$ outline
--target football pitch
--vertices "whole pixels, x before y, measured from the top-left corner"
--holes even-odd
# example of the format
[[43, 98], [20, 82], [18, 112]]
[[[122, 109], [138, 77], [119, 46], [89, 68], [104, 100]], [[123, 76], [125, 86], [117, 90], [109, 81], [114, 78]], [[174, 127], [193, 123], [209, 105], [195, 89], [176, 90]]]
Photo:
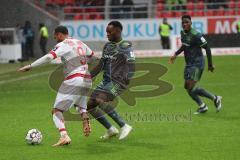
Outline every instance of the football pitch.
[[[57, 66], [55, 65], [46, 65], [38, 68], [26, 73], [17, 73], [16, 71], [20, 64], [0, 64], [0, 160], [75, 160], [110, 159], [115, 160], [122, 159], [127, 160], [131, 159], [172, 160], [211, 160], [238, 159], [240, 156], [240, 102], [238, 101], [240, 97], [239, 91], [240, 87], [239, 83], [240, 77], [240, 56], [214, 56], [213, 61], [216, 68], [213, 74], [205, 70], [199, 85], [204, 88], [223, 97], [223, 109], [218, 113], [216, 113], [213, 103], [205, 98], [204, 100], [209, 108], [207, 113], [200, 115], [194, 115], [193, 113], [197, 108], [196, 104], [192, 101], [183, 88], [183, 75], [184, 59], [180, 56], [173, 65], [168, 65], [168, 58], [151, 58], [137, 59], [137, 62], [159, 63], [169, 69], [160, 79], [168, 82], [173, 86], [173, 90], [163, 95], [147, 98], [137, 98], [137, 102], [135, 106], [130, 106], [121, 100], [117, 109], [133, 128], [133, 130], [127, 138], [121, 141], [114, 137], [107, 141], [103, 141], [98, 138], [106, 131], [100, 124], [91, 119], [92, 131], [90, 137], [84, 137], [82, 133], [82, 123], [79, 121], [66, 121], [66, 127], [73, 142], [68, 146], [54, 148], [50, 146], [58, 141], [59, 134], [52, 121], [51, 109], [55, 99], [56, 92], [50, 88], [48, 78], [51, 73]], [[37, 128], [43, 133], [43, 140], [41, 144], [35, 146], [26, 144], [25, 140], [25, 136], [28, 130], [33, 128]], [[150, 88], [142, 86], [142, 91]]]

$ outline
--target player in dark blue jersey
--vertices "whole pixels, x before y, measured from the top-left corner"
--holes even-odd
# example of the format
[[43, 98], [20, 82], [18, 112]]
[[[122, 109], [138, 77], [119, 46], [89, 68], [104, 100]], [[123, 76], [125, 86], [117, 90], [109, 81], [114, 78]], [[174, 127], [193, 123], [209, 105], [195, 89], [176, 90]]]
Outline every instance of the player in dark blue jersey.
[[108, 103], [113, 101], [115, 97], [119, 96], [127, 87], [132, 76], [134, 71], [134, 64], [135, 58], [133, 52], [132, 43], [128, 41], [123, 40], [121, 35], [122, 31], [122, 26], [120, 22], [116, 21], [113, 21], [108, 24], [106, 31], [109, 42], [104, 45], [102, 56], [98, 64], [94, 68], [91, 72], [91, 76], [94, 77], [103, 70], [103, 79], [97, 87], [93, 92], [88, 102], [88, 107], [89, 113], [103, 125], [108, 131], [100, 138], [107, 139], [117, 135], [119, 133], [118, 129], [111, 124], [105, 117], [101, 110], [105, 112], [118, 124], [121, 129], [119, 140], [124, 139], [129, 134], [132, 129], [132, 127], [123, 121], [123, 120], [113, 108], [117, 106], [113, 106]]
[[214, 71], [214, 66], [212, 63], [212, 58], [211, 51], [204, 37], [191, 26], [192, 25], [191, 18], [189, 15], [186, 15], [182, 16], [182, 25], [183, 31], [181, 31], [181, 37], [182, 45], [175, 53], [170, 59], [170, 63], [174, 63], [175, 60], [178, 54], [179, 55], [183, 50], [186, 64], [184, 72], [185, 85], [184, 86], [191, 98], [197, 103], [199, 107], [197, 110], [196, 114], [201, 113], [205, 113], [208, 109], [207, 105], [199, 98], [201, 97], [205, 97], [210, 99], [215, 102], [214, 103], [216, 108], [217, 113], [221, 108], [221, 101], [222, 97], [221, 96], [217, 96], [200, 87], [196, 85], [197, 83], [200, 79], [202, 75], [204, 68], [205, 63], [204, 61], [204, 57], [202, 52], [202, 48], [206, 49], [206, 53], [208, 61], [208, 70], [212, 72]]

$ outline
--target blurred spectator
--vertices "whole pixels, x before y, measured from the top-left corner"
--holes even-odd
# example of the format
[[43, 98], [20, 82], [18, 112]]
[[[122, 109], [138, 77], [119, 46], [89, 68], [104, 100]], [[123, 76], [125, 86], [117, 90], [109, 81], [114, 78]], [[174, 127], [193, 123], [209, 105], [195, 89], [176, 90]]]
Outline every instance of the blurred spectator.
[[133, 18], [133, 16], [134, 4], [132, 0], [123, 0], [122, 5], [122, 12], [123, 10], [122, 18], [126, 19]]
[[39, 26], [40, 41], [40, 46], [42, 53], [42, 55], [45, 55], [47, 52], [46, 48], [47, 44], [47, 41], [49, 36], [47, 27], [44, 25], [46, 24], [40, 23]]
[[119, 19], [120, 18], [120, 14], [119, 14], [121, 10], [121, 8], [119, 6], [121, 5], [120, 0], [111, 0], [110, 7], [111, 5], [110, 13], [111, 11], [110, 18], [113, 19]]
[[162, 48], [165, 49], [170, 49], [170, 37], [169, 39], [170, 35], [170, 31], [173, 29], [171, 25], [168, 24], [167, 19], [168, 18], [163, 18], [163, 22], [164, 23], [160, 24], [159, 29], [159, 33], [161, 38]]
[[25, 46], [26, 52], [25, 50], [26, 54], [24, 58], [29, 59], [30, 57], [33, 58], [34, 56], [33, 48], [34, 36], [34, 32], [31, 26], [31, 22], [30, 21], [26, 21], [25, 23], [24, 30], [24, 35], [26, 38], [26, 48]]
[[237, 33], [240, 34], [240, 18], [237, 23]]
[[22, 44], [21, 45], [22, 56], [25, 55], [25, 50], [26, 42], [26, 38], [24, 34], [24, 29], [21, 25], [20, 27], [20, 24], [17, 24], [16, 27], [16, 31], [18, 43]]

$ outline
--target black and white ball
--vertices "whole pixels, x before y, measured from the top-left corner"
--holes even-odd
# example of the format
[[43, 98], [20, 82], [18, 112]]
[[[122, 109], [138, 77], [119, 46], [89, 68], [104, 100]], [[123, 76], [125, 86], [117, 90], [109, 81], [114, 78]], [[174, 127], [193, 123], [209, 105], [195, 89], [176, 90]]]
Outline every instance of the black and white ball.
[[33, 145], [42, 143], [41, 142], [43, 137], [41, 133], [38, 129], [32, 129], [30, 130], [29, 130], [25, 138], [28, 144], [32, 144]]

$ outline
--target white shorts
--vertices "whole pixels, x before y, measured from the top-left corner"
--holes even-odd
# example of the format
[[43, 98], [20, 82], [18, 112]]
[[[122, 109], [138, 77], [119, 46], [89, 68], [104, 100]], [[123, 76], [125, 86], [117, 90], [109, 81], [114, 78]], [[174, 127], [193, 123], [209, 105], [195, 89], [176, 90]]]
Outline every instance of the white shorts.
[[92, 80], [81, 77], [74, 77], [74, 78], [63, 81], [58, 91], [54, 105], [54, 108], [58, 109], [62, 111], [66, 111], [68, 110], [74, 105], [79, 108], [78, 110], [83, 112], [86, 111], [87, 107], [87, 96], [89, 91], [92, 86]]

